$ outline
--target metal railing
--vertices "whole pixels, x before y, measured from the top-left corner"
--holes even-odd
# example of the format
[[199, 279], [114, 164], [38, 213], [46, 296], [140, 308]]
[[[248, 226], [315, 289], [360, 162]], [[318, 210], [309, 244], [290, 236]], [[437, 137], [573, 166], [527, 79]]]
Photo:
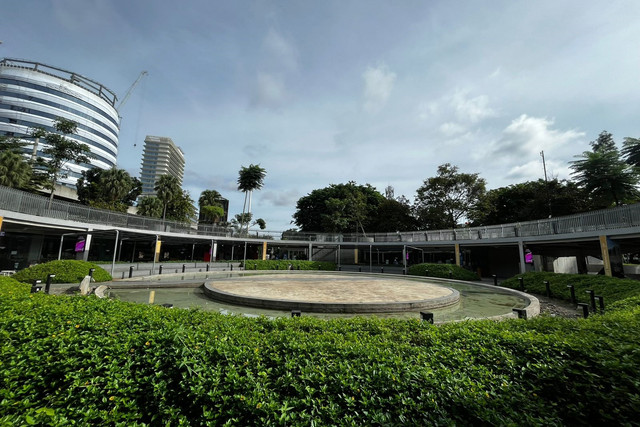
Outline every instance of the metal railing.
[[215, 237], [302, 241], [333, 244], [338, 243], [385, 243], [428, 242], [464, 240], [497, 239], [519, 237], [545, 236], [627, 228], [640, 226], [640, 204], [636, 204], [560, 217], [517, 223], [453, 229], [387, 233], [355, 234], [287, 232], [264, 231], [245, 233], [239, 233], [233, 228], [205, 224], [178, 222], [93, 208], [76, 203], [54, 200], [50, 204], [49, 197], [30, 193], [0, 185], [0, 208], [9, 211], [61, 220], [66, 220], [89, 224], [97, 224], [134, 229], [211, 236]]

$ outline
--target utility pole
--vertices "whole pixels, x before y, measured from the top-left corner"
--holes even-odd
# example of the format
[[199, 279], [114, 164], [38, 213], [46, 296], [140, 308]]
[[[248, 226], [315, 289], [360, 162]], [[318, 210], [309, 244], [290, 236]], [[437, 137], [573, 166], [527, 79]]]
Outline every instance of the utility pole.
[[544, 151], [541, 151], [540, 154], [542, 158], [544, 174], [545, 184], [549, 214], [549, 218], [553, 217], [552, 216], [552, 211], [550, 195], [548, 181], [547, 175], [546, 164], [544, 155]]

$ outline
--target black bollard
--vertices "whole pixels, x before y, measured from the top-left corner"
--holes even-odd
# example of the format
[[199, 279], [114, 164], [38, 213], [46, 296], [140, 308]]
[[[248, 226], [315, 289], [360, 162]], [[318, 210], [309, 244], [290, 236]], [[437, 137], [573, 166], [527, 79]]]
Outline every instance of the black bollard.
[[604, 302], [604, 297], [602, 296], [596, 296], [596, 297], [598, 300], [599, 304], [600, 314], [604, 314], [605, 309]]
[[233, 271], [233, 264], [230, 264], [230, 271]]
[[583, 314], [583, 318], [588, 318], [589, 314], [589, 305], [586, 303], [578, 303], [577, 305], [579, 310], [581, 307]]
[[182, 266], [182, 273], [185, 273], [186, 267], [186, 266], [184, 263]]
[[125, 277], [125, 273], [123, 270], [122, 275], [122, 279], [126, 278]]
[[429, 270], [427, 269], [425, 269], [425, 276], [428, 276], [429, 272]]
[[206, 272], [209, 272], [210, 268], [210, 264], [207, 264], [206, 267]]
[[594, 312], [596, 312], [596, 308], [595, 293], [593, 290], [584, 291], [590, 295], [591, 310]]
[[519, 283], [519, 287], [520, 291], [524, 291], [525, 290], [524, 285], [524, 279], [521, 277], [518, 278]]
[[576, 301], [575, 288], [573, 285], [567, 285], [567, 289], [568, 287], [570, 291], [571, 302], [572, 304], [576, 304], [577, 300]]
[[300, 265], [298, 265], [297, 268], [297, 270], [300, 270]]
[[338, 271], [341, 271], [341, 266], [338, 266]]
[[34, 280], [34, 282], [31, 288], [31, 293], [34, 293], [42, 291], [41, 280]]
[[301, 317], [301, 311], [299, 310], [291, 310], [291, 317]]
[[515, 308], [511, 310], [516, 313], [518, 318], [521, 319], [527, 319], [527, 313], [526, 309]]
[[547, 297], [550, 298], [552, 297], [552, 295], [550, 287], [550, 283], [551, 282], [547, 281], [542, 282], [545, 284], [546, 294]]
[[132, 278], [133, 274], [134, 266], [130, 266], [129, 270], [129, 274], [128, 277], [131, 278]]
[[384, 267], [381, 267], [381, 273], [384, 273]]
[[453, 276], [453, 275], [452, 271], [449, 271], [448, 276], [451, 280]]
[[257, 264], [254, 264], [254, 270], [257, 270]]
[[92, 268], [90, 269], [89, 270], [89, 277], [91, 277], [92, 279], [95, 269], [96, 268]]
[[163, 267], [161, 264], [159, 267], [159, 275], [163, 274], [162, 273]]
[[403, 268], [402, 270], [402, 274], [405, 275], [406, 275], [406, 269]]
[[424, 321], [433, 324], [434, 322], [434, 314], [430, 312], [420, 312], [420, 316], [423, 322]]
[[498, 282], [497, 275], [494, 274], [492, 277], [493, 277], [494, 286], [498, 286]]
[[52, 279], [56, 276], [53, 274], [48, 274], [47, 277], [45, 291], [45, 293], [49, 294], [52, 281]]
[[361, 272], [362, 272], [362, 267], [359, 267], [358, 271]]

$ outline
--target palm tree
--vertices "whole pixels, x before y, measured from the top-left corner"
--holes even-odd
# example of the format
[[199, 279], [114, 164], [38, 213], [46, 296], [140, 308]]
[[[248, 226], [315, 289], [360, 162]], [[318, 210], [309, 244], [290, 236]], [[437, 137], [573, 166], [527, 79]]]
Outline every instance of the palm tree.
[[220, 193], [215, 190], [203, 190], [198, 201], [200, 214], [200, 221], [204, 223], [214, 223], [220, 219], [224, 214], [224, 209], [221, 203], [223, 199]]
[[108, 198], [109, 202], [115, 202], [122, 201], [128, 194], [132, 185], [132, 178], [126, 170], [122, 169], [118, 169], [114, 167], [113, 169], [105, 170], [101, 173], [101, 179], [105, 195]]
[[[239, 172], [238, 185], [238, 190], [245, 193], [245, 198], [243, 206], [243, 213], [241, 218], [245, 219], [245, 212], [251, 214], [251, 200], [252, 192], [255, 190], [261, 189], [264, 183], [264, 179], [266, 175], [266, 170], [258, 165], [250, 164], [249, 168], [242, 166]], [[247, 223], [247, 233], [248, 231], [248, 221]], [[247, 198], [248, 200], [248, 210], [247, 207]], [[241, 228], [242, 230], [242, 223]]]
[[23, 188], [28, 186], [32, 174], [31, 167], [20, 154], [10, 151], [5, 151], [0, 154], [0, 185], [16, 188]]
[[138, 204], [138, 209], [137, 214], [141, 216], [159, 218], [162, 213], [163, 207], [162, 202], [156, 197], [152, 196], [148, 196], [142, 198]]
[[163, 204], [163, 212], [162, 219], [165, 220], [166, 216], [167, 206], [177, 197], [182, 195], [182, 191], [177, 178], [171, 175], [162, 175], [156, 182], [154, 189], [156, 192], [156, 196]]

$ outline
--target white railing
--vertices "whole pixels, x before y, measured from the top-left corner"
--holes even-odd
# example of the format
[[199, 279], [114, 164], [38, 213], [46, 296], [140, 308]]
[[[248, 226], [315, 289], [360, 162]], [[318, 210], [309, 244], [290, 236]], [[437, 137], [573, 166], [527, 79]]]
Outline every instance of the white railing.
[[61, 220], [66, 220], [90, 224], [99, 224], [125, 228], [211, 236], [216, 237], [262, 239], [306, 241], [317, 243], [344, 243], [357, 242], [364, 243], [444, 241], [494, 239], [568, 234], [635, 227], [640, 226], [640, 204], [636, 204], [554, 218], [508, 224], [452, 229], [386, 233], [353, 234], [256, 231], [241, 234], [231, 227], [222, 227], [211, 225], [170, 221], [88, 207], [80, 204], [55, 200], [50, 204], [48, 197], [0, 186], [0, 208], [5, 210]]

